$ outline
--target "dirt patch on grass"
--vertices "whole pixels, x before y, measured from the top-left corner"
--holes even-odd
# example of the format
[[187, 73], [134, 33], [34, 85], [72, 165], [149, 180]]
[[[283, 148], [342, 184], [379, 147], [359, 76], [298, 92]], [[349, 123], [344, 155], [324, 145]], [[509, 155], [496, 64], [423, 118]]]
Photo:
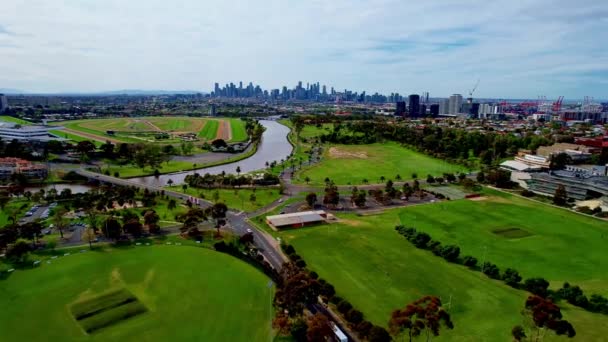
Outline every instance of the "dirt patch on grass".
[[363, 226], [364, 222], [355, 220], [345, 219], [341, 219], [337, 222], [350, 226], [355, 227]]
[[78, 136], [96, 141], [103, 142], [109, 141], [112, 143], [116, 144], [120, 144], [121, 142], [119, 140], [104, 136], [96, 135], [72, 129], [66, 128], [62, 130], [57, 134], [61, 136], [61, 132], [64, 131], [68, 133], [73, 134]]
[[493, 233], [502, 237], [509, 239], [523, 238], [525, 237], [532, 236], [533, 234], [527, 231], [520, 228], [512, 227], [508, 227], [510, 228], [499, 228], [492, 230]]
[[228, 141], [232, 139], [230, 122], [227, 120], [220, 120], [216, 136], [216, 139], [223, 139], [224, 141]]
[[369, 155], [365, 152], [357, 152], [347, 151], [341, 150], [335, 147], [330, 147], [329, 152], [330, 157], [338, 159], [339, 158], [360, 159], [367, 159]]
[[468, 198], [469, 200], [474, 201], [483, 201], [488, 200], [488, 197], [484, 196], [480, 196], [478, 197], [474, 197]]

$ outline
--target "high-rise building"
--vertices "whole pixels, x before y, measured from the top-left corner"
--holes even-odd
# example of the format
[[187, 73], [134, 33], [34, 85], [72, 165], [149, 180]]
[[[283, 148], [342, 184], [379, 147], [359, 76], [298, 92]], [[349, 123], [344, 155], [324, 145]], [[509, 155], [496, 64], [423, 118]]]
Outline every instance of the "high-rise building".
[[0, 113], [1, 113], [8, 109], [8, 101], [6, 95], [2, 94], [0, 94]]
[[422, 117], [426, 117], [427, 115], [427, 106], [425, 104], [421, 104], [420, 106], [420, 110], [419, 115]]
[[419, 117], [420, 115], [420, 96], [416, 94], [411, 94], [413, 95], [409, 95], [409, 116], [412, 117]]
[[437, 117], [439, 115], [440, 105], [438, 104], [431, 104], [430, 107], [430, 113], [431, 117]]
[[449, 114], [454, 115], [459, 114], [461, 110], [463, 99], [462, 95], [458, 94], [455, 94], [449, 97]]
[[449, 114], [449, 100], [447, 99], [441, 99], [439, 102], [439, 113], [440, 115], [444, 115]]
[[211, 104], [210, 107], [209, 111], [209, 115], [213, 117], [217, 115], [217, 109], [216, 104]]
[[406, 111], [406, 105], [405, 101], [399, 101], [397, 102], [396, 103], [396, 108], [395, 115], [400, 116], [404, 116]]

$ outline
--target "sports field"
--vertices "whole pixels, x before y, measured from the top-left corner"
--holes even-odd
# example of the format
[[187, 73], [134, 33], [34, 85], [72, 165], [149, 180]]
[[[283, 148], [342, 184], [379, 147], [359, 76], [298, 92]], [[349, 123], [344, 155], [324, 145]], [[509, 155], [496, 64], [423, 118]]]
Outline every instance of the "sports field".
[[[230, 209], [251, 212], [264, 207], [279, 199], [281, 195], [278, 188], [272, 189], [258, 189], [254, 191], [251, 189], [201, 189], [188, 187], [185, 192], [181, 185], [166, 187], [172, 190], [179, 192], [183, 192], [189, 195], [203, 198], [209, 201], [214, 201], [214, 194], [217, 192], [219, 199], [218, 201], [226, 204]], [[255, 194], [255, 201], [252, 201], [251, 195]]]
[[[186, 246], [168, 246], [162, 245], [79, 253], [53, 260], [51, 265], [45, 263], [38, 269], [14, 272], [7, 280], [0, 280], [0, 323], [1, 339], [8, 341], [116, 341], [120, 340], [161, 341], [268, 341], [270, 337], [270, 296], [267, 277], [251, 266], [230, 256], [202, 248]], [[129, 319], [121, 320], [124, 315], [135, 315]], [[93, 330], [90, 334], [85, 333], [85, 329]]]
[[[447, 243], [438, 230], [449, 230], [452, 235], [467, 241], [460, 244], [464, 254], [471, 254], [482, 260], [483, 242], [493, 241], [493, 245], [489, 245], [486, 259], [495, 263], [502, 269], [509, 266], [516, 268], [524, 277], [541, 276], [556, 280], [565, 280], [588, 287], [594, 281], [605, 289], [607, 277], [605, 258], [605, 248], [601, 248], [600, 229], [608, 233], [604, 223], [551, 207], [536, 208], [517, 199], [498, 197], [485, 201], [461, 200], [394, 210], [375, 216], [340, 215], [340, 223], [305, 229], [281, 232], [280, 236], [295, 247], [311, 268], [334, 285], [339, 295], [347, 299], [374, 323], [387, 326], [391, 311], [425, 295], [438, 295], [449, 309], [455, 326], [454, 331], [442, 331], [439, 341], [509, 341], [511, 327], [524, 322], [520, 312], [527, 296], [526, 292], [510, 288], [500, 281], [491, 280], [482, 274], [448, 262], [425, 250], [417, 249], [393, 229], [396, 224], [404, 224], [429, 232], [432, 237]], [[608, 317], [584, 311], [560, 301], [564, 317], [573, 324], [577, 332], [576, 341], [599, 341], [608, 336]], [[492, 238], [487, 233], [503, 222], [520, 226], [536, 235], [518, 239]], [[545, 341], [568, 340], [546, 334]], [[457, 223], [456, 219], [468, 216], [466, 223]], [[563, 222], [574, 222], [570, 226]]]
[[424, 155], [401, 146], [396, 143], [388, 142], [382, 144], [360, 145], [334, 145], [325, 147], [324, 155], [321, 162], [298, 173], [295, 182], [304, 183], [306, 176], [311, 179], [310, 184], [323, 184], [326, 176], [339, 185], [356, 184], [362, 184], [364, 179], [370, 183], [382, 183], [380, 177], [394, 180], [398, 173], [402, 179], [411, 179], [412, 173], [417, 173], [419, 178], [425, 178], [429, 174], [436, 176], [441, 175], [445, 172], [458, 172], [465, 171], [464, 167], [447, 163], [447, 162]]
[[[135, 143], [139, 142], [147, 143], [151, 142], [158, 143], [176, 143], [182, 141], [179, 136], [183, 134], [193, 134], [205, 141], [221, 138], [227, 141], [233, 141], [232, 136], [236, 137], [235, 141], [247, 140], [243, 121], [239, 119], [215, 119], [188, 117], [138, 117], [136, 118], [105, 118], [59, 122], [54, 124], [64, 126], [65, 130], [58, 132], [59, 136], [65, 136], [69, 138], [77, 137], [104, 142], [109, 140], [114, 143]], [[168, 134], [162, 139], [157, 139], [157, 135]], [[108, 135], [107, 131], [114, 131], [112, 135]]]

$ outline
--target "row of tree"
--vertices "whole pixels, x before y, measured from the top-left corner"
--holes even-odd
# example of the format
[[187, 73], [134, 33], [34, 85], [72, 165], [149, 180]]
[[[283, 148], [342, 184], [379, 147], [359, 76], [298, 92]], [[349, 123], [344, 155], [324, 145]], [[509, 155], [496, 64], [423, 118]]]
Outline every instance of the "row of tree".
[[224, 187], [253, 186], [258, 185], [262, 186], [269, 185], [275, 185], [280, 183], [279, 177], [270, 173], [266, 173], [260, 178], [254, 177], [250, 175], [240, 175], [240, 168], [237, 166], [237, 175], [223, 173], [215, 175], [207, 173], [201, 176], [200, 174], [196, 173], [187, 175], [185, 181], [190, 187], [197, 188], [205, 188], [209, 189], [213, 188]]
[[506, 268], [502, 273], [498, 266], [489, 261], [485, 261], [479, 267], [477, 258], [467, 255], [460, 258], [460, 248], [455, 245], [442, 245], [441, 242], [432, 239], [430, 235], [424, 232], [417, 231], [415, 228], [398, 225], [395, 230], [418, 248], [425, 249], [432, 251], [435, 255], [443, 257], [447, 261], [464, 265], [471, 269], [480, 271], [492, 279], [502, 280], [508, 285], [517, 289], [523, 289], [544, 298], [550, 298], [556, 302], [562, 299], [566, 300], [570, 303], [590, 311], [607, 314], [608, 312], [608, 299], [599, 294], [593, 294], [589, 299], [578, 286], [572, 286], [566, 282], [562, 288], [556, 291], [549, 290], [549, 282], [543, 278], [529, 278], [522, 282], [522, 276], [514, 268]]
[[346, 300], [336, 295], [334, 286], [318, 276], [316, 272], [307, 270], [305, 261], [299, 256], [291, 245], [280, 245], [291, 261], [283, 264], [277, 284], [274, 303], [278, 310], [272, 325], [283, 335], [291, 334], [298, 341], [322, 341], [334, 335], [327, 317], [314, 315], [311, 319], [305, 320], [302, 312], [310, 306], [316, 304], [319, 297], [325, 302], [332, 303], [348, 323], [350, 328], [361, 337], [370, 341], [381, 342], [390, 341], [390, 335], [387, 330], [366, 320], [362, 312], [356, 309]]

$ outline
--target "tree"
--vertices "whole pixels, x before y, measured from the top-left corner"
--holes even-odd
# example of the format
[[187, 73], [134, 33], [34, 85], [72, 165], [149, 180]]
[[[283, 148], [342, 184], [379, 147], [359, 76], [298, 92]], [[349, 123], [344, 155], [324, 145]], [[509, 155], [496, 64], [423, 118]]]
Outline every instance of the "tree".
[[76, 147], [77, 151], [81, 153], [86, 155], [95, 150], [95, 145], [91, 142], [86, 140], [84, 141], [79, 141]]
[[511, 333], [512, 336], [515, 341], [519, 342], [523, 341], [526, 337], [526, 335], [524, 329], [521, 325], [517, 325], [512, 328]]
[[323, 200], [323, 202], [325, 205], [334, 207], [338, 205], [340, 200], [337, 186], [331, 181], [328, 181], [328, 182], [325, 189], [325, 194]]
[[91, 229], [92, 228], [87, 228], [84, 233], [86, 240], [89, 244], [89, 247], [91, 251], [92, 249], [92, 243], [95, 241], [97, 237], [96, 236], [95, 230]]
[[6, 206], [6, 205], [10, 200], [9, 192], [3, 191], [1, 192], [0, 193], [0, 209], [4, 210]]
[[323, 341], [332, 336], [333, 336], [333, 330], [327, 317], [321, 313], [317, 313], [307, 320], [307, 337], [308, 341]]
[[143, 226], [137, 217], [136, 219], [131, 219], [124, 223], [123, 228], [122, 226], [124, 233], [128, 233], [137, 238], [141, 236], [143, 230]]
[[251, 193], [249, 198], [250, 202], [255, 203], [257, 199], [256, 195], [254, 194], [256, 193]]
[[26, 240], [20, 239], [8, 247], [6, 253], [6, 258], [11, 261], [15, 263], [20, 263], [24, 262], [30, 249], [29, 243]]
[[498, 267], [494, 264], [490, 262], [484, 262], [482, 265], [482, 272], [488, 276], [489, 277], [495, 279], [499, 279], [500, 277], [500, 271]]
[[172, 210], [176, 208], [177, 204], [175, 200], [176, 199], [170, 199], [167, 206], [169, 210]]
[[99, 222], [99, 217], [94, 209], [89, 209], [87, 210], [86, 211], [86, 219], [89, 226], [91, 228], [97, 231]]
[[306, 176], [305, 179], [306, 184], [309, 184], [310, 180], [311, 180], [310, 177]]
[[312, 192], [306, 195], [306, 201], [309, 207], [314, 208], [314, 206], [317, 201], [317, 197], [316, 193]]
[[187, 232], [190, 236], [194, 236], [198, 235], [198, 224], [203, 221], [207, 219], [207, 212], [200, 208], [195, 207], [189, 209], [187, 213], [182, 215], [178, 219], [183, 223], [182, 232]]
[[37, 243], [39, 238], [42, 236], [42, 228], [43, 228], [41, 223], [37, 221], [31, 221], [33, 222], [28, 222], [20, 226], [20, 228], [21, 234], [20, 232], [21, 237], [28, 239], [35, 243]]
[[548, 281], [542, 278], [531, 278], [525, 280], [523, 285], [524, 289], [534, 294], [542, 297], [546, 297], [548, 295], [548, 291], [549, 283]]
[[565, 187], [563, 184], [559, 184], [556, 189], [554, 195], [553, 199], [553, 203], [561, 206], [566, 205], [568, 197]]
[[355, 206], [360, 207], [364, 207], [366, 203], [366, 192], [363, 190], [359, 190], [357, 187], [353, 187], [351, 195], [351, 201]]
[[565, 335], [570, 338], [574, 337], [576, 333], [573, 326], [567, 320], [562, 320], [562, 316], [560, 308], [551, 301], [538, 296], [534, 295], [533, 296], [529, 296], [525, 303], [525, 308], [532, 319], [537, 331], [536, 336], [536, 340], [539, 339], [541, 332], [545, 328], [552, 330], [558, 335]]
[[449, 329], [453, 329], [453, 324], [449, 314], [442, 308], [440, 299], [435, 296], [425, 296], [409, 304], [403, 309], [394, 310], [389, 321], [389, 329], [394, 336], [399, 336], [407, 330], [410, 342], [413, 337], [420, 336], [421, 332], [426, 332], [426, 338], [429, 342], [431, 335], [439, 337], [439, 331], [442, 324]]
[[369, 342], [390, 342], [391, 340], [390, 334], [389, 334], [387, 330], [382, 327], [378, 326], [373, 326], [370, 330], [369, 334], [368, 339]]
[[173, 182], [171, 179], [168, 179], [167, 181], [167, 185], [172, 186]]
[[102, 232], [105, 237], [112, 240], [118, 240], [121, 234], [121, 226], [119, 222], [115, 218], [111, 217], [110, 217], [106, 219], [104, 224], [102, 228]]
[[502, 276], [502, 280], [508, 285], [512, 287], [517, 287], [522, 279], [522, 278], [516, 270], [511, 268], [506, 268]]
[[432, 184], [435, 183], [435, 179], [432, 175], [428, 174], [430, 175], [427, 175], [427, 177], [426, 181], [428, 184]]
[[550, 169], [555, 170], [560, 170], [565, 168], [567, 164], [572, 164], [572, 158], [566, 153], [559, 153], [551, 156], [550, 161]]
[[223, 203], [219, 202], [214, 204], [209, 208], [208, 209], [209, 214], [215, 221], [215, 226], [217, 230], [217, 235], [220, 236], [220, 228], [225, 222], [226, 214], [228, 210], [228, 207]]
[[66, 210], [62, 208], [57, 208], [59, 209], [55, 209], [52, 219], [51, 219], [55, 228], [60, 232], [60, 236], [63, 240], [64, 236], [63, 235], [63, 230], [67, 228], [69, 224], [69, 220], [63, 216], [67, 213], [67, 210]]
[[237, 176], [240, 176], [241, 169], [240, 166], [237, 166], [236, 170]]
[[160, 231], [160, 227], [158, 223], [160, 219], [159, 215], [153, 210], [149, 210], [144, 213], [143, 219], [144, 217], [144, 223], [148, 228], [149, 232], [153, 234], [158, 234]]
[[479, 171], [481, 172], [478, 172], [476, 178], [479, 183], [484, 183], [485, 181], [485, 173], [483, 171]]

